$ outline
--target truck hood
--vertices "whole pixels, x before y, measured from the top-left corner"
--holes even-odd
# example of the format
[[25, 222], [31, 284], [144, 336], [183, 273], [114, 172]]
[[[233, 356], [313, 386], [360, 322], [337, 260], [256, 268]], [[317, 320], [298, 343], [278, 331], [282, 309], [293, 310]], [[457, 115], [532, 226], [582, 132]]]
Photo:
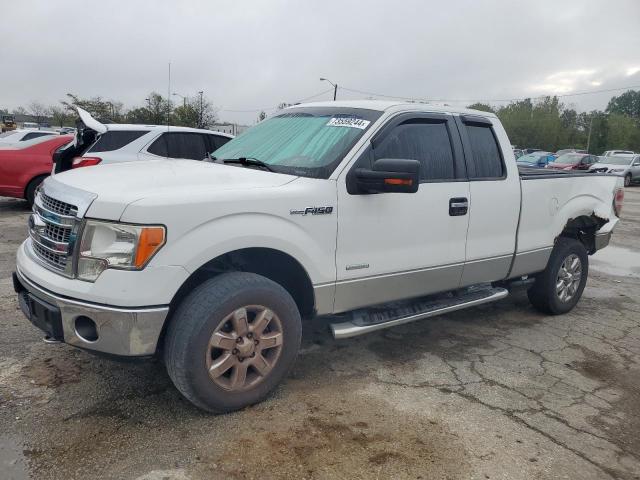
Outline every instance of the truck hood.
[[178, 196], [187, 197], [194, 194], [215, 194], [222, 191], [277, 187], [289, 183], [298, 177], [254, 169], [192, 160], [170, 160], [160, 159], [118, 163], [74, 169], [51, 177], [45, 181], [56, 185], [56, 190], [64, 193], [64, 185], [76, 190], [82, 190], [96, 196], [87, 215], [97, 218], [112, 220], [118, 220], [124, 210], [130, 203], [152, 196]]

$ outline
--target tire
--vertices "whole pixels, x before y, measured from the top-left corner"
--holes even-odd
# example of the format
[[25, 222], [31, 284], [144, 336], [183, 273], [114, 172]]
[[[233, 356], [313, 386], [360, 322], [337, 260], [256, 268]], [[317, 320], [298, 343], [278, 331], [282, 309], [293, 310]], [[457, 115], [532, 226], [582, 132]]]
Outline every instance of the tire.
[[[553, 249], [546, 268], [543, 272], [538, 275], [533, 285], [528, 291], [528, 297], [533, 306], [541, 312], [553, 315], [557, 315], [566, 313], [573, 309], [581, 297], [588, 277], [588, 256], [584, 245], [578, 240], [565, 237], [560, 237]], [[566, 270], [569, 276], [562, 269], [566, 262], [573, 264], [575, 259], [579, 260], [580, 271], [578, 281], [575, 273], [571, 273], [571, 267]], [[560, 280], [564, 284], [559, 288]], [[566, 295], [562, 298], [563, 290]]]
[[25, 199], [28, 203], [30, 207], [34, 205], [33, 204], [35, 199], [35, 194], [37, 187], [48, 177], [45, 175], [36, 177], [30, 181], [25, 190]]
[[[302, 329], [300, 313], [291, 295], [280, 285], [260, 275], [242, 272], [232, 272], [219, 275], [206, 281], [191, 292], [179, 305], [170, 321], [165, 338], [164, 358], [168, 373], [174, 384], [184, 397], [201, 409], [215, 413], [231, 412], [259, 402], [266, 398], [285, 377], [293, 366], [300, 346]], [[261, 318], [268, 323], [264, 330], [260, 330], [257, 321]], [[221, 348], [212, 348], [215, 333], [215, 344], [220, 344]], [[266, 346], [279, 341], [281, 345], [270, 347]], [[231, 362], [232, 367], [218, 375]], [[243, 310], [246, 323], [241, 320]], [[246, 376], [242, 377], [243, 368]], [[209, 374], [210, 367], [214, 373]]]
[[627, 174], [624, 179], [624, 187], [628, 187], [631, 185], [631, 181], [632, 179], [631, 174]]

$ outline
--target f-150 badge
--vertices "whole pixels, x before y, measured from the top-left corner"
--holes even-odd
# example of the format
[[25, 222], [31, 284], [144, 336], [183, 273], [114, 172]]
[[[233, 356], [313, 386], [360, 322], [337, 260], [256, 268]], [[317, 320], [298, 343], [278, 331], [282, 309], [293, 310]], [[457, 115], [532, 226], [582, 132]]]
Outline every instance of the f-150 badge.
[[323, 206], [321, 207], [307, 207], [304, 209], [294, 209], [290, 210], [290, 215], [309, 215], [307, 214], [316, 215], [325, 215], [333, 213], [333, 206]]

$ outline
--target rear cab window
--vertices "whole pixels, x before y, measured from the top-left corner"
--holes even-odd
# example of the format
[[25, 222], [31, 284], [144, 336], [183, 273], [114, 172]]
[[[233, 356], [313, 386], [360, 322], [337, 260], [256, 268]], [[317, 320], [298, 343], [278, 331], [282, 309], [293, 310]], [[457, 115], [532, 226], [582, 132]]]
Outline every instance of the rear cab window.
[[124, 147], [149, 132], [149, 130], [124, 130], [120, 131], [116, 130], [112, 130], [104, 133], [99, 138], [87, 151], [87, 153], [98, 152], [103, 152], [114, 151]]
[[478, 117], [465, 115], [460, 117], [462, 121], [463, 139], [467, 156], [467, 163], [468, 175], [470, 180], [500, 180], [506, 178], [506, 170], [501, 149], [491, 123], [489, 120], [483, 117]]

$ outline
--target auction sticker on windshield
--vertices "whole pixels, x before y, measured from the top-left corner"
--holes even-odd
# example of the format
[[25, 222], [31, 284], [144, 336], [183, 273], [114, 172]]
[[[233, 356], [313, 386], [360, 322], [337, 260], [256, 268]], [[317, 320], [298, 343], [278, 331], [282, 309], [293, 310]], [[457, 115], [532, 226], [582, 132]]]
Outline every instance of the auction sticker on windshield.
[[327, 126], [345, 127], [356, 128], [364, 130], [370, 123], [370, 121], [357, 118], [353, 117], [332, 117], [326, 125]]

